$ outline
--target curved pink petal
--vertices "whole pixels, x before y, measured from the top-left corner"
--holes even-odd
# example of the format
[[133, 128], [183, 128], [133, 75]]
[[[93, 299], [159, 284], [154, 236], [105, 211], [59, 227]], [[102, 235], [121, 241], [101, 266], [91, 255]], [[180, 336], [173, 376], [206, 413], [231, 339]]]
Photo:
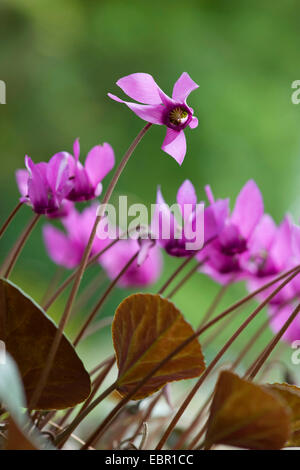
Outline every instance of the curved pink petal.
[[277, 230], [276, 236], [271, 248], [270, 253], [275, 263], [279, 270], [282, 270], [288, 267], [288, 264], [291, 259], [292, 253], [292, 225], [290, 220], [288, 216], [286, 216], [281, 224]]
[[151, 231], [163, 244], [168, 242], [173, 237], [177, 226], [176, 220], [168, 205], [164, 201], [160, 188], [158, 188], [157, 194], [156, 205], [155, 209], [151, 223]]
[[177, 202], [180, 206], [182, 215], [184, 215], [184, 206], [187, 205], [192, 205], [192, 210], [194, 210], [197, 202], [197, 197], [194, 186], [193, 185], [190, 180], [185, 180], [183, 184], [180, 187], [177, 193]]
[[92, 148], [89, 152], [86, 159], [85, 164], [85, 168], [90, 180], [90, 181], [95, 188], [112, 169], [114, 167], [115, 161], [114, 152], [112, 148], [107, 142], [102, 145], [98, 145]]
[[26, 165], [30, 174], [28, 182], [28, 195], [31, 203], [34, 209], [38, 213], [45, 213], [49, 205], [49, 187], [47, 179], [47, 164], [43, 162], [36, 164], [33, 163], [31, 159], [28, 156], [26, 160]]
[[70, 173], [69, 170], [69, 159], [70, 155], [66, 152], [61, 152], [56, 154], [52, 157], [47, 165], [47, 180], [50, 187], [54, 194], [58, 192], [61, 197], [65, 197], [70, 191], [72, 187], [72, 184], [69, 180]]
[[146, 73], [135, 73], [130, 75], [129, 75], [122, 78], [117, 81], [117, 85], [131, 98], [141, 103], [153, 105], [160, 104], [162, 103], [159, 93], [159, 88], [155, 81], [151, 75]]
[[164, 114], [164, 108], [161, 104], [155, 105], [145, 105], [128, 102], [122, 100], [116, 96], [109, 93], [108, 96], [112, 99], [118, 102], [122, 103], [126, 105], [138, 116], [142, 119], [153, 124], [162, 125], [164, 124], [163, 118]]
[[189, 124], [189, 127], [192, 129], [194, 129], [198, 127], [198, 118], [194, 116], [193, 116]]
[[166, 136], [162, 145], [161, 149], [170, 155], [181, 165], [184, 159], [186, 152], [186, 139], [183, 131], [176, 131], [172, 129], [168, 128], [167, 131]]
[[242, 189], [239, 194], [237, 198], [235, 206], [231, 218], [231, 222], [236, 225], [239, 229], [241, 235], [246, 239], [251, 235], [256, 226], [263, 214], [264, 209], [263, 200], [259, 189], [256, 184], [253, 180], [249, 180]]
[[80, 153], [80, 142], [78, 137], [74, 142], [73, 147], [73, 153], [76, 161], [80, 160], [79, 159]]
[[27, 170], [25, 169], [18, 169], [15, 174], [18, 187], [20, 193], [22, 197], [24, 197], [28, 196], [28, 186], [29, 174]]
[[70, 239], [69, 240], [68, 236], [56, 228], [50, 225], [43, 226], [43, 235], [46, 249], [50, 258], [57, 264], [65, 267], [68, 269], [72, 269], [80, 263], [81, 259], [83, 253], [80, 247]]
[[175, 83], [173, 90], [172, 98], [177, 101], [180, 101], [185, 102], [187, 98], [191, 92], [199, 87], [199, 85], [194, 82], [191, 78], [188, 73], [184, 72]]

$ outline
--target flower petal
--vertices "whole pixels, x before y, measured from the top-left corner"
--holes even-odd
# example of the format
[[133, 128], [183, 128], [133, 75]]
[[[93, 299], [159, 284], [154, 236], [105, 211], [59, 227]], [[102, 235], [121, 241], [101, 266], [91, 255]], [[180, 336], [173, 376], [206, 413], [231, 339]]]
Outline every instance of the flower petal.
[[117, 85], [131, 98], [139, 102], [152, 105], [161, 104], [162, 102], [161, 98], [159, 94], [159, 88], [155, 81], [151, 75], [146, 73], [136, 73], [129, 75], [122, 78], [117, 81]]
[[115, 161], [114, 152], [112, 148], [107, 142], [102, 145], [98, 145], [92, 148], [88, 154], [85, 163], [85, 168], [91, 182], [94, 187], [95, 188], [112, 169], [114, 167]]
[[43, 214], [47, 212], [49, 204], [48, 197], [49, 191], [49, 187], [47, 179], [47, 164], [43, 162], [36, 164], [33, 163], [31, 159], [28, 156], [26, 159], [26, 165], [30, 174], [28, 182], [28, 194], [29, 198], [34, 210], [38, 213], [42, 213]]
[[80, 160], [79, 159], [80, 153], [80, 145], [79, 138], [78, 138], [74, 141], [73, 148], [73, 153], [76, 161]]
[[161, 149], [170, 155], [181, 165], [184, 159], [186, 152], [186, 139], [183, 131], [176, 131], [172, 129], [168, 128], [167, 131], [166, 136], [162, 145]]
[[154, 213], [152, 218], [151, 225], [151, 233], [155, 234], [155, 238], [160, 240], [163, 245], [173, 238], [177, 225], [176, 220], [168, 205], [164, 201], [160, 188], [158, 188], [157, 193], [156, 205]]
[[56, 193], [62, 198], [67, 196], [71, 189], [72, 185], [69, 179], [69, 168], [68, 164], [70, 155], [66, 152], [61, 152], [54, 155], [49, 161], [47, 165], [47, 177], [48, 183], [50, 187], [54, 194]]
[[80, 263], [83, 252], [68, 236], [56, 228], [50, 225], [43, 226], [43, 235], [45, 244], [49, 257], [57, 264], [65, 267], [68, 269], [72, 269]]
[[189, 127], [192, 129], [194, 129], [198, 127], [198, 118], [194, 116], [193, 116], [189, 124]]
[[187, 205], [192, 205], [192, 210], [194, 210], [197, 202], [197, 197], [194, 186], [193, 185], [190, 180], [185, 180], [183, 184], [180, 187], [177, 193], [177, 202], [180, 206], [182, 215], [184, 216], [184, 206]]
[[188, 73], [184, 72], [175, 83], [173, 90], [172, 98], [177, 101], [180, 101], [185, 102], [187, 98], [191, 92], [199, 87], [199, 85], [194, 82], [191, 78]]
[[240, 233], [246, 240], [252, 233], [263, 214], [264, 208], [263, 204], [263, 200], [259, 189], [256, 184], [253, 180], [249, 180], [242, 189], [239, 194], [236, 201], [235, 207], [232, 214], [231, 221], [234, 224], [239, 227]]
[[27, 170], [25, 169], [18, 169], [15, 174], [18, 187], [20, 193], [22, 197], [24, 197], [28, 196], [28, 186], [29, 174]]
[[122, 103], [126, 105], [138, 116], [142, 119], [153, 124], [162, 125], [164, 124], [163, 118], [164, 114], [164, 107], [161, 105], [145, 105], [128, 102], [122, 100], [116, 96], [109, 93], [108, 96], [112, 99], [118, 102]]

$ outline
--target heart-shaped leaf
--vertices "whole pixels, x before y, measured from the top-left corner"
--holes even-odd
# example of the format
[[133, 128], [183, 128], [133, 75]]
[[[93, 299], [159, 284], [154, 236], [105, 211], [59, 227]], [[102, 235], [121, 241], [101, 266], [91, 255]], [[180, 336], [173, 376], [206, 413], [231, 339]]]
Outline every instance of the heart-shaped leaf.
[[[112, 327], [113, 340], [116, 353], [119, 370], [117, 389], [123, 397], [135, 388], [138, 383], [183, 342], [194, 333], [192, 328], [184, 319], [180, 311], [169, 301], [158, 295], [146, 294], [135, 294], [126, 298], [119, 306], [115, 315]], [[200, 345], [197, 339], [194, 339], [160, 369], [155, 374], [131, 399], [137, 400], [144, 398], [158, 390], [168, 382], [197, 377], [204, 371], [205, 365]]]
[[222, 444], [251, 449], [264, 450], [281, 449], [289, 439], [291, 429], [290, 425], [291, 413], [285, 402], [272, 392], [266, 390], [266, 388], [240, 378], [236, 375], [229, 371], [222, 371], [217, 382], [215, 389], [213, 401], [211, 407], [205, 442], [205, 447], [208, 448], [215, 444]]
[[[57, 330], [56, 326], [43, 310], [16, 286], [7, 280], [0, 279], [0, 339], [5, 342], [6, 348], [16, 362], [21, 375], [28, 403], [31, 398], [47, 360], [50, 348]], [[63, 336], [45, 387], [36, 407], [38, 409], [61, 409], [72, 407], [86, 399], [90, 393], [90, 378], [81, 361], [70, 342]]]
[[278, 382], [273, 384], [268, 384], [266, 388], [270, 390], [274, 393], [277, 394], [286, 402], [290, 409], [292, 414], [291, 421], [292, 430], [292, 434], [289, 440], [286, 444], [286, 446], [291, 447], [298, 447], [300, 444], [300, 388], [296, 386], [285, 383], [279, 384]]

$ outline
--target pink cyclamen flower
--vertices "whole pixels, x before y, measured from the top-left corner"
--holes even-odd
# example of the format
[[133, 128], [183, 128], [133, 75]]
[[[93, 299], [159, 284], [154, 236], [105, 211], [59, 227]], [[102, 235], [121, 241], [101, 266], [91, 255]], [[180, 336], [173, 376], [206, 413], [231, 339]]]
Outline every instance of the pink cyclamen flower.
[[[209, 275], [218, 282], [223, 284], [235, 279], [245, 278], [247, 274], [244, 269], [241, 262], [241, 256], [247, 252], [250, 239], [263, 214], [264, 208], [261, 194], [257, 186], [253, 180], [249, 180], [245, 185], [240, 192], [236, 200], [236, 203], [231, 215], [228, 216], [222, 229], [216, 239], [206, 247], [198, 256], [199, 260], [206, 260], [203, 271]], [[207, 195], [211, 205], [215, 203], [210, 187], [206, 187]]]
[[[283, 272], [288, 270], [294, 266], [300, 261], [300, 253], [296, 255], [295, 250], [295, 246], [296, 227], [292, 223], [289, 216], [285, 216], [281, 224], [277, 227], [269, 215], [264, 215], [257, 226], [249, 243], [249, 250], [243, 258], [242, 262], [244, 269], [248, 271], [249, 277], [247, 284], [248, 290], [252, 292], [269, 282]], [[291, 299], [296, 295], [295, 291], [300, 292], [300, 287], [298, 277], [285, 286], [270, 302], [278, 305], [285, 303]], [[258, 295], [259, 299], [263, 300], [279, 286], [282, 281], [280, 281]]]
[[[72, 269], [79, 265], [90, 236], [96, 217], [97, 206], [93, 205], [85, 209], [82, 213], [78, 212], [74, 207], [68, 216], [62, 219], [62, 223], [65, 229], [64, 232], [51, 225], [45, 225], [43, 228], [43, 235], [46, 248], [49, 256], [55, 263], [68, 269]], [[101, 240], [95, 236], [92, 248], [91, 256], [97, 253], [101, 250], [106, 247], [111, 240], [107, 239]], [[107, 222], [103, 219], [101, 223], [104, 224]]]
[[152, 244], [152, 247], [147, 246], [147, 240], [143, 240], [141, 241], [133, 239], [121, 239], [118, 242], [99, 258], [99, 262], [106, 271], [110, 279], [114, 279], [135, 254], [139, 251], [143, 256], [143, 250], [145, 244], [146, 246], [147, 256], [138, 257], [127, 270], [118, 283], [120, 287], [145, 287], [154, 283], [157, 281], [161, 273], [162, 267], [162, 258], [160, 250], [157, 245]]
[[72, 188], [72, 183], [70, 179], [69, 158], [67, 153], [62, 152], [54, 155], [48, 163], [44, 162], [34, 164], [31, 158], [26, 155], [25, 162], [26, 170], [21, 169], [16, 171], [16, 179], [21, 196], [20, 201], [31, 206], [34, 211], [39, 214], [44, 214], [53, 217], [60, 217], [65, 215], [69, 212], [71, 204], [64, 199], [69, 195]]
[[112, 147], [107, 143], [93, 147], [87, 155], [84, 166], [79, 162], [80, 148], [79, 139], [76, 139], [73, 146], [73, 150], [74, 156], [69, 154], [70, 175], [73, 185], [72, 190], [68, 196], [68, 199], [74, 201], [84, 201], [92, 199], [100, 195], [102, 191], [102, 186], [101, 182], [104, 178], [112, 169], [115, 163], [114, 153]]
[[159, 240], [160, 244], [170, 256], [181, 257], [190, 256], [202, 249], [203, 245], [208, 243], [215, 238], [223, 227], [228, 211], [228, 201], [219, 201], [215, 202], [208, 207], [204, 209], [204, 204], [197, 204], [197, 196], [193, 185], [189, 180], [185, 180], [177, 192], [177, 206], [173, 207], [177, 210], [177, 219], [170, 207], [165, 202], [159, 188], [157, 193], [156, 208], [151, 225], [151, 230]]
[[156, 83], [152, 76], [146, 73], [135, 73], [124, 77], [118, 80], [117, 85], [131, 98], [143, 104], [134, 103], [125, 101], [110, 93], [107, 95], [114, 100], [125, 104], [138, 116], [142, 119], [152, 124], [165, 125], [168, 129], [161, 149], [170, 155], [181, 165], [184, 159], [186, 152], [186, 140], [184, 130], [188, 125], [192, 130], [198, 126], [198, 119], [193, 116], [194, 113], [192, 108], [188, 106], [186, 101], [190, 93], [199, 87], [190, 77], [185, 71], [177, 81], [173, 87], [172, 99], [164, 93]]

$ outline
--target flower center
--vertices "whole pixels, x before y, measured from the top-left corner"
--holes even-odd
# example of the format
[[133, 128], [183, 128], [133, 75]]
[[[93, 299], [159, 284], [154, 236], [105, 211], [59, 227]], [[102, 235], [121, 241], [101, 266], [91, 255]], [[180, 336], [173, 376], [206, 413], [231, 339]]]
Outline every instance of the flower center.
[[188, 112], [183, 108], [179, 106], [172, 109], [169, 114], [169, 119], [172, 124], [176, 126], [179, 126], [185, 124], [188, 119]]

